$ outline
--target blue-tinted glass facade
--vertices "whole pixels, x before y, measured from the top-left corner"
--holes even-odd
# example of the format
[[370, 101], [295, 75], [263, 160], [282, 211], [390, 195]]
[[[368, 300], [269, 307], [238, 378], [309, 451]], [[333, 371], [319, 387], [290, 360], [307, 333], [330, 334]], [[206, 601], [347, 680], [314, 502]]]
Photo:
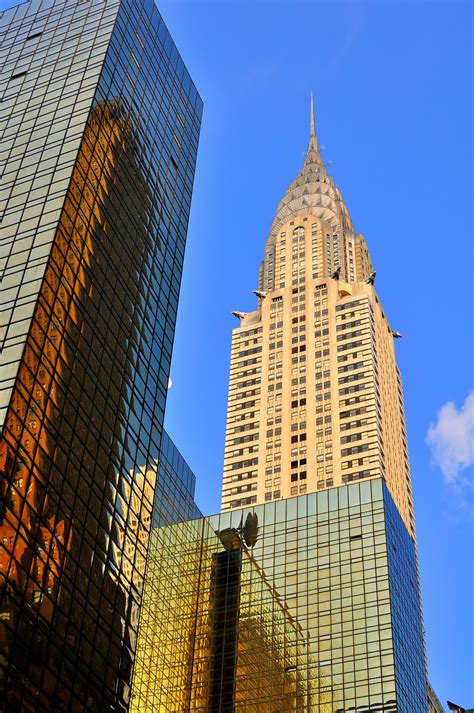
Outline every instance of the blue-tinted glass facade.
[[387, 546], [388, 573], [390, 585], [390, 594], [394, 648], [394, 660], [398, 710], [402, 713], [410, 713], [414, 711], [425, 711], [427, 704], [427, 680], [422, 619], [421, 601], [416, 553], [414, 544], [388, 491], [384, 489], [385, 514]]
[[153, 2], [144, 0], [32, 0], [2, 14], [1, 29], [8, 58], [1, 80], [8, 118], [6, 131], [8, 191], [5, 230], [7, 288], [2, 293], [6, 324], [2, 370], [0, 569], [2, 593], [0, 616], [0, 698], [5, 711], [126, 711], [128, 704], [163, 419], [202, 108], [201, 100]]
[[194, 500], [196, 477], [184, 458], [166, 431], [163, 434], [158, 462], [152, 522], [152, 527], [166, 525], [186, 520], [203, 517]]

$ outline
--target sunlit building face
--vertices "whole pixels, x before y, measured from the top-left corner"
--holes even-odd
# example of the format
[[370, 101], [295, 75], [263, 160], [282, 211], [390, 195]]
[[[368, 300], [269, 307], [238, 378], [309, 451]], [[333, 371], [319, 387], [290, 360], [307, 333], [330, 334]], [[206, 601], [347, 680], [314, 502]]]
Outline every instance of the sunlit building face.
[[310, 138], [304, 165], [279, 204], [265, 246], [264, 258], [259, 271], [256, 312], [234, 312], [241, 325], [233, 330], [221, 509], [227, 511], [372, 478], [384, 478], [411, 535], [415, 536], [413, 505], [401, 383], [394, 352], [394, 331], [388, 322], [374, 287], [375, 275], [365, 240], [355, 229], [340, 193], [327, 171], [318, 146], [312, 110]]
[[3, 349], [0, 358], [0, 467], [1, 471], [0, 550], [0, 699], [14, 710], [127, 710], [161, 434], [202, 107], [200, 99], [153, 2], [139, 0], [43, 3], [32, 0], [3, 13], [1, 25], [8, 54], [3, 101], [7, 111], [5, 188], [7, 197], [3, 234], [4, 279], [1, 288]]

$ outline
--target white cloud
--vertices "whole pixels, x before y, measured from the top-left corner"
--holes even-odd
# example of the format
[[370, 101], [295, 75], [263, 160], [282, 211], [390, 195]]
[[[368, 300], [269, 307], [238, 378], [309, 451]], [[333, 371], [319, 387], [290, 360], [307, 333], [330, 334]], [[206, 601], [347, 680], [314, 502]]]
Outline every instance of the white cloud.
[[447, 483], [464, 484], [468, 483], [461, 473], [474, 464], [474, 391], [468, 395], [460, 409], [452, 402], [445, 403], [439, 411], [436, 423], [430, 425], [426, 438], [427, 444], [431, 447], [433, 463], [439, 467]]

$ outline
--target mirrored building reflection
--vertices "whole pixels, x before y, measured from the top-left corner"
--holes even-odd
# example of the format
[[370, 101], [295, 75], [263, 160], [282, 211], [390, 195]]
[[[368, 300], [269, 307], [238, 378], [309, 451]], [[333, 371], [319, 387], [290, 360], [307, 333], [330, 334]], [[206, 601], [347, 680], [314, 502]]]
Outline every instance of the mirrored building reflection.
[[132, 712], [149, 713], [156, 710], [228, 713], [297, 711], [325, 713], [374, 712], [426, 713], [428, 706], [423, 635], [415, 547], [386, 485], [379, 479], [368, 481], [204, 518], [198, 518], [153, 528], [149, 549], [132, 696]]
[[[417, 567], [415, 547], [387, 486], [379, 478], [374, 480], [253, 507], [260, 524], [258, 541], [252, 551], [255, 559], [284, 601], [292, 615], [308, 636], [308, 654], [317, 662], [319, 675], [331, 692], [331, 710], [340, 713], [348, 711], [390, 711], [427, 713], [426, 677], [421, 609], [417, 579]], [[239, 511], [212, 516], [208, 522], [215, 527], [231, 527], [243, 517]], [[308, 706], [308, 711], [325, 709]]]
[[2, 13], [0, 29], [8, 57], [2, 71], [3, 101], [7, 111], [4, 221], [2, 228], [2, 323], [0, 365], [0, 584], [0, 697], [4, 711], [124, 711], [128, 708], [132, 670], [173, 339], [202, 108], [201, 100], [152, 0], [29, 1]]
[[[311, 711], [319, 700], [329, 701], [330, 694], [321, 682], [315, 658], [309, 655], [305, 633], [260, 567], [242, 534], [242, 526], [223, 533], [214, 530], [204, 517], [152, 529], [135, 667], [131, 711], [146, 712], [161, 710], [180, 712], [197, 711], [220, 713], [239, 711]], [[321, 711], [332, 711], [328, 704]]]

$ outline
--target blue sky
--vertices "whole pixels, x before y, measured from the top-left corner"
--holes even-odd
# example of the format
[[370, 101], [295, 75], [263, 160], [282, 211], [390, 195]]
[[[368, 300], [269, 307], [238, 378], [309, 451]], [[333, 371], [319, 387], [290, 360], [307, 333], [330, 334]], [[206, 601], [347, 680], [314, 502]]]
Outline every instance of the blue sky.
[[[356, 228], [365, 235], [377, 273], [377, 290], [393, 327], [404, 335], [395, 345], [403, 380], [412, 472], [430, 680], [443, 703], [449, 698], [466, 707], [474, 707], [474, 507], [473, 398], [466, 400], [474, 388], [473, 320], [472, 119], [472, 3], [459, 1], [297, 1], [160, 0], [159, 7], [204, 100], [204, 117], [173, 361], [167, 413], [168, 430], [198, 476], [197, 501], [206, 514], [219, 511], [231, 332], [235, 324], [230, 311], [254, 309], [259, 261], [277, 203], [302, 165], [309, 134], [309, 91], [314, 90], [318, 137], [331, 173], [342, 192]], [[0, 8], [15, 4], [0, 0]]]

